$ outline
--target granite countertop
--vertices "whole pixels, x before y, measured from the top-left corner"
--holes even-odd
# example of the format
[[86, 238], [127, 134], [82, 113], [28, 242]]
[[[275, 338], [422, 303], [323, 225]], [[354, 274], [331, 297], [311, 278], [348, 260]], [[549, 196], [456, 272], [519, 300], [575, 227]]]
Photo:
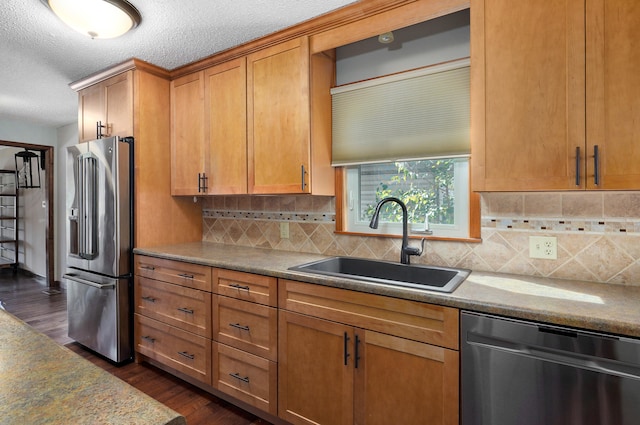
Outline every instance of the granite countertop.
[[474, 271], [454, 292], [448, 293], [395, 287], [388, 285], [368, 283], [355, 280], [316, 275], [288, 270], [289, 267], [326, 258], [320, 255], [201, 242], [163, 246], [151, 248], [135, 248], [134, 253], [140, 254], [289, 279], [447, 306], [484, 313], [499, 315], [633, 337], [640, 337], [640, 287], [618, 285]]
[[44, 424], [149, 424], [186, 425], [184, 417], [116, 377], [103, 370], [42, 334], [4, 310], [0, 309], [0, 406], [0, 423], [25, 424], [33, 425]]

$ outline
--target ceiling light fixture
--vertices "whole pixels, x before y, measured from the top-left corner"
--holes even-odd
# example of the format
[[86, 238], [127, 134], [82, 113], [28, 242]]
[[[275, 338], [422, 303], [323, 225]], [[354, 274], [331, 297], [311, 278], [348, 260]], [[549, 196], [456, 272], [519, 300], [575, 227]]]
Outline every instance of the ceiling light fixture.
[[393, 42], [394, 40], [394, 36], [393, 32], [390, 31], [379, 35], [378, 37], [378, 41], [383, 44], [389, 44]]
[[77, 31], [93, 38], [114, 38], [122, 35], [139, 25], [141, 21], [141, 16], [134, 6], [124, 0], [40, 0], [46, 5], [65, 23]]

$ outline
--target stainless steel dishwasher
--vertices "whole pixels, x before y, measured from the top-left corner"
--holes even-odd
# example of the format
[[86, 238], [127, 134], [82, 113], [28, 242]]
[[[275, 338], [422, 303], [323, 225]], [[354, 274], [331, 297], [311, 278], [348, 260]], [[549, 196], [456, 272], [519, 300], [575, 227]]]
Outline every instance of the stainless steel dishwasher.
[[462, 425], [636, 425], [640, 423], [640, 340], [600, 334], [538, 323], [467, 312], [461, 312], [461, 349]]

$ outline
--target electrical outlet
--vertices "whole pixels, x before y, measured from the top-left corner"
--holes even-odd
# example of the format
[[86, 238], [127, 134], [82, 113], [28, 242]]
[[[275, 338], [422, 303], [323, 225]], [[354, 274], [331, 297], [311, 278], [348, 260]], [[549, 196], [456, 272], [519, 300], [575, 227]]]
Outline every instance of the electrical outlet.
[[289, 223], [287, 222], [281, 222], [280, 225], [280, 238], [283, 239], [289, 239]]
[[551, 259], [557, 259], [557, 237], [552, 237], [530, 236], [529, 239], [529, 254], [530, 258]]

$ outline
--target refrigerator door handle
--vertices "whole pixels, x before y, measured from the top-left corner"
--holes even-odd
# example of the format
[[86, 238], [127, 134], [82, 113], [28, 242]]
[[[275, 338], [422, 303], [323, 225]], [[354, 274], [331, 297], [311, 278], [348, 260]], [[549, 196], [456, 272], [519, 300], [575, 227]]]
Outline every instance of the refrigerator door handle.
[[83, 279], [71, 274], [65, 274], [64, 273], [63, 278], [71, 280], [81, 284], [87, 285], [93, 287], [100, 289], [106, 289], [115, 287], [115, 283], [101, 284], [84, 279]]
[[85, 223], [84, 194], [84, 160], [82, 155], [76, 159], [76, 186], [77, 210], [77, 223], [78, 229], [77, 240], [78, 248], [77, 253], [81, 258], [84, 256], [85, 248], [84, 244], [85, 242], [85, 228], [84, 221]]
[[79, 255], [85, 259], [92, 259], [96, 257], [97, 253], [97, 240], [95, 235], [97, 228], [97, 198], [96, 194], [97, 188], [97, 178], [96, 159], [89, 154], [80, 158], [79, 165], [79, 179], [78, 186], [80, 202], [79, 215], [81, 220], [79, 228], [80, 242]]

